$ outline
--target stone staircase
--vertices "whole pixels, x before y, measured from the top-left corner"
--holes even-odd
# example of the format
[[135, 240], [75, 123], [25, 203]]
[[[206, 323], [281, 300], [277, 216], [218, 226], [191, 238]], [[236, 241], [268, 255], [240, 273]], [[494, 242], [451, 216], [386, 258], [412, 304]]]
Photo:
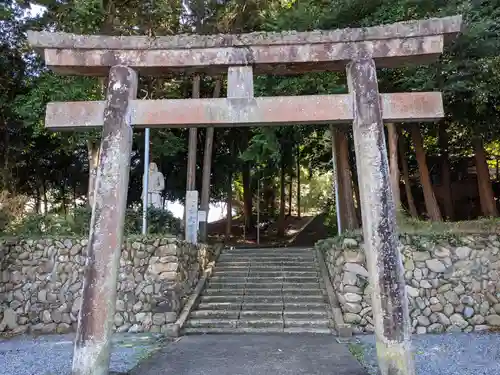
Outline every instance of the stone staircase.
[[183, 329], [185, 334], [216, 333], [274, 333], [278, 332], [295, 333], [318, 333], [327, 334], [334, 333], [331, 310], [314, 249], [283, 248], [263, 249], [233, 249], [224, 251], [218, 259], [214, 273], [200, 297], [197, 308], [192, 311]]

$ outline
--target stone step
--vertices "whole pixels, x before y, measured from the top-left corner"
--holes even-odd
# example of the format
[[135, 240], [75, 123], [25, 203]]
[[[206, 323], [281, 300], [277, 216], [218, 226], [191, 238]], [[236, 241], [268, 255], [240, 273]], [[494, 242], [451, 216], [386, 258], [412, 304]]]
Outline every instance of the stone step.
[[266, 289], [262, 288], [260, 289], [245, 289], [245, 293], [244, 296], [251, 296], [249, 297], [256, 296], [263, 296], [276, 297], [280, 297], [283, 295], [281, 289]]
[[240, 310], [242, 305], [241, 301], [236, 303], [234, 302], [200, 302], [197, 307], [197, 309], [202, 310]]
[[242, 310], [274, 311], [309, 311], [314, 310], [327, 311], [329, 305], [323, 302], [300, 302], [302, 303], [293, 302], [281, 303], [283, 302], [275, 303], [246, 302], [241, 305]]
[[223, 328], [191, 327], [187, 327], [183, 329], [183, 333], [187, 335], [196, 334], [252, 334], [275, 333], [284, 333], [284, 327], [276, 328], [257, 328], [253, 327], [251, 328], [247, 327]]
[[215, 270], [226, 271], [237, 271], [241, 272], [246, 271], [260, 271], [264, 272], [269, 271], [295, 271], [300, 272], [309, 271], [313, 271], [319, 270], [317, 264], [313, 263], [308, 264], [304, 265], [292, 264], [281, 264], [269, 264], [263, 265], [259, 264], [249, 265], [237, 264], [239, 265], [233, 265], [217, 264]]
[[239, 277], [252, 278], [256, 277], [269, 278], [274, 278], [281, 277], [286, 278], [297, 277], [319, 277], [319, 273], [315, 271], [270, 271], [249, 271], [219, 271], [215, 270], [214, 277]]
[[241, 306], [242, 311], [266, 311], [271, 312], [275, 311], [281, 313], [283, 313], [282, 312], [284, 308], [283, 301], [275, 303], [255, 302], [244, 302]]
[[329, 335], [334, 333], [334, 331], [328, 328], [301, 327], [279, 328], [261, 328], [251, 327], [223, 328], [206, 328], [197, 327], [195, 328], [184, 328], [183, 333], [187, 335], [200, 334], [252, 334], [275, 333], [302, 334], [312, 334]]
[[283, 319], [283, 311], [281, 310], [270, 311], [246, 310], [241, 310], [240, 313], [240, 319], [253, 319], [266, 318]]
[[330, 335], [335, 333], [336, 332], [332, 329], [328, 327], [286, 327], [285, 325], [284, 332], [284, 333], [295, 334], [328, 334]]
[[185, 324], [186, 327], [196, 327], [217, 328], [236, 328], [238, 323], [238, 319], [221, 319], [199, 318], [194, 319], [188, 319]]
[[325, 303], [329, 302], [327, 296], [321, 295], [313, 295], [309, 296], [299, 295], [283, 295], [283, 299], [284, 303], [297, 303], [310, 302]]
[[306, 264], [310, 263], [314, 264], [317, 263], [315, 256], [290, 256], [286, 257], [276, 256], [269, 255], [271, 256], [258, 256], [252, 257], [232, 256], [222, 257], [218, 258], [218, 263], [220, 262], [224, 264], [236, 265], [241, 264], [257, 265], [262, 264], [266, 265], [271, 264], [302, 264], [302, 262]]
[[283, 303], [283, 298], [281, 295], [277, 296], [249, 296], [245, 295], [243, 298], [243, 302], [246, 303]]
[[300, 257], [286, 258], [269, 257], [243, 258], [233, 257], [231, 258], [219, 258], [217, 264], [236, 266], [238, 265], [243, 266], [247, 265], [250, 266], [288, 265], [292, 266], [309, 265], [316, 265], [317, 263], [316, 258], [310, 257]]
[[259, 256], [280, 256], [284, 257], [299, 256], [315, 256], [315, 250], [297, 250], [295, 251], [223, 251], [220, 255], [229, 256], [235, 256], [233, 257], [244, 256], [250, 257]]
[[328, 334], [332, 333], [328, 311], [329, 307], [314, 251], [310, 249], [283, 249], [269, 250], [234, 249], [221, 254], [213, 274], [201, 296], [200, 301], [195, 311], [192, 311], [183, 331], [187, 334], [204, 333], [315, 333]]
[[316, 254], [314, 252], [310, 253], [308, 252], [284, 253], [271, 253], [256, 253], [248, 254], [240, 253], [242, 254], [229, 253], [225, 253], [221, 254], [221, 257], [228, 259], [230, 258], [236, 260], [244, 259], [267, 258], [265, 259], [276, 258], [283, 259], [287, 260], [301, 258], [308, 259], [312, 259], [316, 258]]
[[310, 311], [312, 310], [294, 311], [292, 310], [288, 311], [276, 310], [278, 311], [246, 310], [241, 310], [239, 313], [240, 320], [242, 318], [266, 318], [271, 317], [275, 318], [282, 317], [286, 319], [299, 319], [310, 318], [311, 320], [318, 319], [328, 319], [328, 315], [326, 310], [320, 310]]
[[247, 260], [253, 260], [258, 259], [275, 261], [279, 260], [281, 261], [285, 261], [301, 259], [316, 259], [316, 253], [301, 253], [287, 254], [279, 253], [271, 254], [273, 253], [251, 254], [242, 254], [228, 253], [224, 253], [220, 255], [219, 259], [226, 260], [232, 260], [236, 261]]
[[267, 255], [263, 254], [264, 255], [255, 255], [251, 256], [241, 255], [222, 255], [218, 258], [222, 261], [233, 262], [254, 262], [258, 261], [275, 263], [276, 262], [290, 262], [307, 261], [311, 262], [316, 260], [316, 256], [313, 254], [305, 254], [287, 255], [271, 254]]
[[258, 288], [234, 289], [230, 289], [226, 288], [222, 289], [216, 289], [210, 288], [205, 290], [202, 295], [207, 295], [218, 296], [222, 295], [241, 296], [323, 296], [322, 290], [318, 288], [316, 289], [304, 289], [300, 290], [294, 289], [280, 289]]
[[261, 249], [257, 250], [253, 249], [240, 249], [224, 250], [221, 254], [238, 254], [253, 255], [258, 254], [256, 255], [263, 254], [285, 254], [283, 255], [292, 254], [314, 254], [314, 250], [312, 248], [306, 249], [294, 249], [289, 248], [285, 249]]
[[240, 315], [240, 310], [196, 310], [192, 311], [189, 317], [190, 319], [195, 318], [206, 319], [204, 318], [217, 319], [223, 318], [226, 319], [238, 319]]
[[287, 318], [283, 319], [283, 316], [273, 316], [269, 314], [267, 315], [254, 316], [242, 315], [239, 319], [230, 317], [212, 316], [207, 316], [192, 318], [187, 321], [185, 326], [188, 327], [224, 328], [246, 327], [263, 328], [278, 328], [282, 327], [286, 328], [299, 327], [304, 328], [308, 327], [329, 328], [330, 324], [330, 319], [315, 319], [297, 318], [293, 319]]
[[320, 321], [328, 320], [328, 315], [325, 310], [321, 311], [268, 311], [246, 310], [195, 310], [190, 315], [190, 319], [194, 318], [205, 319], [228, 319], [232, 320], [237, 319], [248, 319], [252, 320], [263, 319], [285, 319], [285, 323], [287, 321]]
[[317, 318], [312, 319], [306, 318], [285, 318], [284, 320], [286, 329], [287, 328], [296, 327], [319, 327], [330, 328], [331, 322], [328, 318], [321, 319]]
[[245, 289], [230, 289], [228, 288], [220, 289], [209, 288], [202, 292], [202, 295], [208, 295], [215, 296], [224, 295], [239, 296], [243, 296], [245, 293]]
[[212, 302], [210, 303], [217, 302], [221, 303], [223, 302], [236, 303], [240, 303], [240, 305], [243, 301], [243, 297], [241, 296], [221, 295], [223, 296], [217, 295], [219, 296], [203, 295], [201, 297], [201, 302], [203, 303], [207, 303]]
[[265, 271], [270, 270], [293, 271], [299, 271], [316, 270], [318, 265], [312, 263], [307, 265], [283, 264], [273, 264], [253, 266], [249, 265], [228, 265], [224, 264], [222, 265], [218, 264], [215, 270], [222, 271]]
[[266, 303], [234, 302], [221, 301], [223, 302], [201, 302], [196, 309], [201, 310], [226, 310], [237, 311], [241, 310], [248, 311], [274, 311], [296, 313], [305, 312], [327, 311], [329, 304], [312, 302], [298, 303], [289, 303], [283, 304], [282, 302], [276, 303]]
[[282, 317], [273, 318], [271, 317], [240, 317], [237, 323], [237, 327], [242, 327], [247, 328], [245, 327], [266, 328], [284, 328], [284, 321]]
[[244, 264], [249, 264], [253, 265], [264, 264], [289, 263], [299, 263], [303, 262], [308, 263], [316, 263], [316, 258], [312, 256], [305, 256], [283, 257], [279, 257], [270, 255], [270, 256], [241, 257], [229, 256], [222, 256], [218, 258], [218, 263], [222, 263], [235, 264], [239, 263]]
[[249, 283], [245, 282], [239, 283], [226, 283], [214, 282], [210, 281], [208, 284], [208, 288], [219, 289], [240, 289], [249, 288], [256, 289], [260, 288], [279, 289], [279, 288], [286, 289], [297, 289], [301, 288], [308, 289], [313, 289], [318, 288], [322, 289], [322, 286], [318, 282], [308, 283], [292, 283], [286, 282], [264, 283], [259, 283], [255, 282]]
[[312, 289], [276, 289], [254, 288], [245, 288], [245, 295], [279, 295], [286, 296], [291, 295], [291, 296], [295, 295], [318, 296], [322, 296], [323, 294], [320, 288]]
[[[293, 277], [318, 277], [319, 273], [315, 270], [301, 271], [288, 271], [280, 270], [272, 271], [274, 270], [260, 271], [256, 271], [250, 270], [247, 277], [256, 277], [254, 276], [261, 277], [278, 277], [282, 276], [286, 278]], [[230, 274], [231, 270], [225, 273]], [[235, 274], [239, 271], [233, 271]]]
[[284, 286], [281, 293], [285, 296], [291, 295], [289, 296], [303, 296], [301, 295], [310, 296], [323, 296], [323, 290], [320, 288], [304, 288], [300, 289], [292, 288], [287, 288], [284, 284]]
[[223, 275], [215, 275], [211, 278], [211, 282], [228, 283], [261, 283], [265, 284], [281, 282], [294, 283], [319, 283], [319, 277], [315, 276], [305, 276], [295, 277], [291, 276], [267, 277], [260, 277], [256, 276], [248, 277], [239, 277]]

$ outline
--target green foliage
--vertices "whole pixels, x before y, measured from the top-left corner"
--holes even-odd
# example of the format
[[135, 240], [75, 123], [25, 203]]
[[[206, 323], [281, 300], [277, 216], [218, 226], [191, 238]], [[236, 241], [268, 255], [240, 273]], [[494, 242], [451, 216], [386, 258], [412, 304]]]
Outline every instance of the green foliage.
[[324, 219], [324, 224], [327, 231], [328, 235], [334, 237], [338, 235], [338, 225], [337, 216], [334, 199], [331, 199], [326, 202], [323, 209]]
[[[150, 208], [148, 210], [148, 233], [153, 234], [179, 234], [181, 229], [181, 223], [179, 219], [174, 217], [170, 211]], [[142, 226], [142, 211], [134, 210], [128, 210], [127, 212], [125, 224], [125, 234], [140, 234]]]
[[[88, 236], [89, 233], [91, 212], [89, 208], [77, 208], [70, 214], [66, 215], [53, 213], [45, 215], [33, 213], [25, 216], [20, 220], [12, 222], [3, 230], [3, 235], [24, 236], [31, 236], [36, 237], [44, 235], [53, 236], [69, 235], [74, 236]], [[180, 220], [174, 217], [169, 210], [150, 209], [148, 212], [148, 234], [163, 235], [176, 235], [180, 233]], [[141, 234], [142, 222], [142, 211], [129, 209], [126, 213], [125, 222], [125, 236]], [[1, 218], [3, 211], [0, 211], [0, 220]]]
[[[473, 133], [481, 133], [490, 153], [497, 155], [500, 130], [500, 0], [494, 0], [330, 0], [287, 0], [157, 1], [41, 0], [31, 2], [48, 8], [42, 16], [23, 18], [22, 14], [30, 2], [10, 0], [0, 3], [0, 184], [0, 188], [30, 199], [38, 206], [45, 201], [60, 212], [69, 212], [76, 202], [85, 202], [88, 189], [88, 141], [98, 142], [100, 133], [56, 133], [45, 131], [44, 122], [46, 104], [51, 101], [103, 100], [104, 83], [94, 78], [60, 76], [46, 70], [41, 59], [26, 45], [25, 29], [50, 30], [77, 33], [101, 33], [117, 35], [164, 35], [195, 31], [203, 33], [331, 29], [366, 26], [413, 19], [463, 14], [466, 24], [463, 34], [448, 49], [436, 64], [391, 70], [381, 69], [378, 73], [381, 92], [415, 91], [443, 91], [448, 127], [450, 160], [472, 155], [470, 140]], [[242, 166], [252, 166], [253, 178], [258, 171], [270, 188], [279, 186], [280, 168], [285, 170], [287, 180], [297, 174], [297, 156], [301, 168], [309, 170], [314, 182], [302, 184], [311, 190], [302, 194], [302, 205], [326, 208], [329, 227], [334, 231], [336, 221], [332, 206], [323, 202], [332, 195], [330, 186], [324, 187], [325, 171], [331, 170], [331, 145], [324, 124], [281, 128], [259, 127], [252, 129], [217, 129], [215, 134], [211, 194], [213, 200], [225, 198], [229, 174], [233, 176], [235, 197], [239, 200], [243, 197]], [[166, 198], [181, 201], [185, 194], [187, 131], [182, 129], [163, 129], [151, 131], [151, 157], [166, 177]], [[292, 76], [255, 76], [255, 96], [333, 94], [347, 93], [345, 73], [341, 72], [323, 72]], [[191, 96], [191, 76], [140, 78], [139, 97], [143, 99], [186, 98]], [[88, 217], [81, 212], [67, 219], [65, 215], [48, 218], [36, 215], [26, 220], [26, 231], [87, 231]], [[144, 138], [141, 132], [135, 132], [130, 176], [129, 207], [140, 203]], [[428, 156], [440, 156], [436, 125], [421, 126]], [[130, 210], [127, 217], [127, 230], [135, 234], [140, 226], [140, 213]], [[202, 77], [201, 97], [212, 97], [214, 77]], [[152, 214], [152, 232], [170, 225], [167, 217]], [[0, 229], [20, 216], [0, 209]], [[205, 131], [199, 130], [198, 150], [202, 149]], [[415, 160], [409, 156], [411, 172], [415, 171]], [[256, 182], [254, 177], [249, 188], [255, 193]], [[201, 151], [196, 171], [201, 171]], [[198, 178], [197, 190], [202, 186]]]
[[349, 343], [348, 346], [349, 350], [354, 357], [361, 363], [363, 364], [364, 362], [365, 352], [364, 348], [361, 344], [357, 343]]

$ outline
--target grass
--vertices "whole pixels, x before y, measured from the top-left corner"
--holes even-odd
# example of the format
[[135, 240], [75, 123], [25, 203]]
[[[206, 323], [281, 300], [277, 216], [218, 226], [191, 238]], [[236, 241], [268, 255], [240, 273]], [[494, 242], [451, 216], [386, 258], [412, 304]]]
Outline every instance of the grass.
[[[443, 234], [467, 235], [468, 234], [500, 234], [500, 218], [488, 218], [468, 221], [446, 222], [438, 222], [428, 221], [412, 218], [399, 216], [397, 222], [399, 234], [418, 234], [422, 235]], [[342, 234], [342, 238], [356, 237], [362, 235], [362, 229], [356, 229]]]
[[500, 218], [487, 218], [469, 221], [447, 222], [439, 222], [427, 221], [411, 218], [399, 218], [398, 223], [399, 229], [401, 233], [413, 234], [438, 233], [463, 234], [476, 234], [495, 233], [500, 234]]
[[364, 349], [362, 345], [357, 343], [349, 343], [348, 346], [348, 348], [352, 355], [362, 364], [363, 364], [364, 358]]

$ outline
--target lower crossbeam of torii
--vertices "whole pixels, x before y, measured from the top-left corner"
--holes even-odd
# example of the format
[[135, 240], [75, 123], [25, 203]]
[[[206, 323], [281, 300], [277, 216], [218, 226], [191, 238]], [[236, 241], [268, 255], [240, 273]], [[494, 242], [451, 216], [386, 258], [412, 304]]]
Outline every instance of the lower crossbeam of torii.
[[[28, 32], [30, 44], [43, 54], [47, 66], [61, 74], [109, 76], [106, 100], [93, 102], [50, 103], [47, 107], [46, 126], [54, 130], [83, 130], [102, 127], [103, 130], [83, 288], [73, 363], [73, 375], [102, 375], [108, 372], [110, 343], [116, 299], [117, 271], [122, 242], [133, 128], [156, 127], [244, 126], [353, 123], [353, 127], [365, 249], [373, 293], [372, 297], [374, 324], [381, 375], [414, 375], [415, 371], [410, 346], [410, 324], [402, 261], [398, 248], [396, 212], [389, 179], [389, 170], [383, 126], [384, 122], [409, 122], [434, 121], [444, 116], [441, 94], [437, 92], [379, 94], [376, 67], [393, 68], [412, 63], [422, 64], [434, 61], [443, 51], [444, 44], [460, 33], [462, 17], [455, 17], [404, 22], [361, 29], [351, 29], [302, 33], [257, 33], [238, 35], [139, 37], [84, 36], [60, 33]], [[137, 74], [161, 76], [180, 72], [187, 73], [228, 74], [228, 99], [137, 100]], [[287, 97], [253, 97], [253, 74], [294, 74], [309, 71], [343, 70], [347, 72], [349, 94]], [[192, 241], [196, 234], [197, 218], [193, 219], [185, 238]], [[196, 205], [189, 215], [196, 215]]]

